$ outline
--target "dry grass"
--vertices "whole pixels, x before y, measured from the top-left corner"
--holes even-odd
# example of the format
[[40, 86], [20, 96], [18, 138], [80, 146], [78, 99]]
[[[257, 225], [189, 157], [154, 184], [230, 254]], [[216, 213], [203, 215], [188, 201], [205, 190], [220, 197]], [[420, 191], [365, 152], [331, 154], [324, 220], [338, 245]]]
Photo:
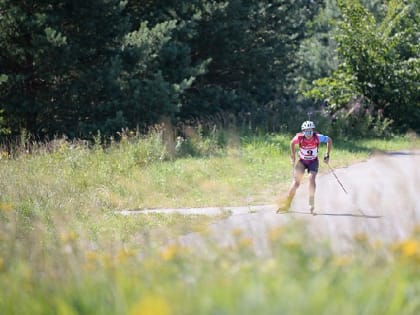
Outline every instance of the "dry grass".
[[[235, 248], [216, 248], [210, 257], [199, 251], [192, 252], [173, 242], [176, 237], [192, 231], [203, 231], [216, 217], [172, 215], [118, 216], [113, 211], [120, 208], [140, 208], [230, 205], [270, 201], [290, 182], [290, 166], [287, 159], [288, 135], [257, 137], [242, 137], [240, 143], [227, 141], [225, 145], [218, 144], [214, 137], [193, 146], [194, 155], [186, 152], [179, 156], [169, 154], [160, 135], [155, 133], [147, 137], [132, 136], [119, 143], [106, 148], [61, 140], [34, 148], [29, 153], [16, 149], [13, 156], [3, 152], [0, 166], [0, 314], [7, 314], [215, 314], [239, 314], [366, 313], [417, 314], [420, 307], [415, 297], [419, 295], [418, 281], [419, 235], [415, 230], [408, 240], [385, 250], [387, 256], [370, 255], [373, 249], [366, 240], [362, 255], [354, 257], [338, 257], [326, 246], [307, 247], [304, 235], [298, 234], [295, 225], [287, 226], [282, 231], [270, 233], [271, 257], [261, 258], [252, 254], [251, 241], [238, 233]], [[334, 168], [367, 158], [373, 150], [409, 148], [412, 144], [407, 138], [398, 138], [391, 141], [356, 141], [349, 143], [336, 142], [332, 157]], [[385, 283], [395, 283], [392, 288]]]

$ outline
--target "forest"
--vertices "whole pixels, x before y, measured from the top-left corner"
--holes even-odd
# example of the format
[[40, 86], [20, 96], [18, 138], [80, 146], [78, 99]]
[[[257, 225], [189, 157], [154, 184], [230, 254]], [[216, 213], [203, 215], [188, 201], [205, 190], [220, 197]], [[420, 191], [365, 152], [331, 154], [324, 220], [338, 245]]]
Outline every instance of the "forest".
[[[419, 0], [0, 0], [0, 315], [64, 315], [242, 315], [361, 314], [420, 315], [420, 184]], [[315, 174], [305, 175], [289, 211], [276, 212], [297, 176], [291, 160], [291, 137], [308, 118], [314, 121], [318, 132], [334, 139], [331, 156], [319, 162], [314, 212], [310, 213], [308, 183]], [[324, 157], [328, 149], [323, 142], [313, 153]]]
[[333, 135], [365, 136], [386, 136], [420, 130], [419, 79], [419, 12], [416, 0], [206, 0], [145, 0], [141, 1], [119, 0], [0, 0], [0, 134], [3, 139], [25, 133], [41, 140], [64, 135], [70, 138], [87, 139], [96, 135], [113, 136], [123, 130], [147, 131], [149, 127], [165, 120], [174, 125], [215, 122], [222, 127], [233, 126], [268, 132], [289, 132], [298, 129], [301, 122], [309, 117]]

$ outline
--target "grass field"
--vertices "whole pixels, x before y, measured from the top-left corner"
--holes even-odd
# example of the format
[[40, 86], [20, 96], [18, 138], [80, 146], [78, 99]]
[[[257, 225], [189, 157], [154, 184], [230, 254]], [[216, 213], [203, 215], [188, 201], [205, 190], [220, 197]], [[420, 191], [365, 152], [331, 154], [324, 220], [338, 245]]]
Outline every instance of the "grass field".
[[[420, 304], [417, 298], [420, 294], [420, 229], [412, 232], [412, 236], [405, 241], [388, 247], [362, 239], [355, 239], [360, 245], [357, 252], [344, 256], [333, 253], [327, 244], [311, 247], [305, 242], [305, 234], [297, 223], [270, 232], [271, 257], [255, 257], [249, 242], [239, 231], [225, 231], [235, 235], [238, 244], [233, 248], [216, 248], [210, 256], [181, 247], [175, 242], [176, 236], [193, 231], [203, 231], [217, 217], [152, 214], [126, 217], [115, 214], [114, 210], [166, 207], [225, 206], [271, 203], [290, 185], [291, 169], [288, 157], [289, 135], [243, 136], [222, 133], [188, 139], [175, 147], [175, 141], [167, 141], [162, 133], [155, 132], [145, 137], [129, 135], [106, 147], [58, 139], [42, 145], [23, 143], [12, 152], [1, 151], [0, 167], [0, 314], [152, 314], [156, 315], [185, 314], [419, 314]], [[418, 139], [410, 137], [397, 137], [390, 140], [335, 140], [330, 163], [336, 168], [367, 159], [375, 151], [420, 148]], [[328, 171], [322, 166], [320, 172]]]

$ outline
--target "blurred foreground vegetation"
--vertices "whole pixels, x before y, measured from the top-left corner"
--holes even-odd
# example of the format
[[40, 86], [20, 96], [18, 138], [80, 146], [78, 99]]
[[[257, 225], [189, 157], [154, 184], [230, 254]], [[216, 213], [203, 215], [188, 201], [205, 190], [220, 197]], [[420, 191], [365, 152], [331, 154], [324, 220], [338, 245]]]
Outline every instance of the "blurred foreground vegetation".
[[[219, 248], [208, 240], [209, 253], [186, 248], [177, 243], [176, 237], [193, 231], [205, 234], [208, 225], [219, 217], [151, 214], [125, 217], [114, 212], [119, 209], [257, 204], [273, 202], [278, 194], [284, 192], [290, 181], [288, 154], [289, 135], [242, 136], [231, 132], [215, 130], [210, 136], [203, 136], [198, 132], [188, 138], [167, 140], [164, 129], [157, 129], [146, 136], [125, 132], [118, 143], [89, 143], [59, 139], [46, 143], [31, 143], [25, 139], [11, 151], [2, 150], [0, 165], [0, 314], [152, 314], [157, 315], [180, 314], [363, 314], [417, 314], [420, 310], [419, 296], [420, 234], [418, 229], [412, 231], [412, 237], [402, 242], [391, 244], [373, 243], [363, 235], [354, 235], [354, 252], [336, 253], [323, 241], [309, 241], [298, 221], [270, 231], [266, 236], [270, 245], [270, 254], [263, 257], [255, 255], [251, 242], [241, 230], [225, 231], [235, 237], [235, 243], [228, 248]], [[374, 151], [420, 148], [416, 137], [405, 136], [386, 140], [335, 140], [331, 159], [332, 167], [339, 167], [366, 159]]]

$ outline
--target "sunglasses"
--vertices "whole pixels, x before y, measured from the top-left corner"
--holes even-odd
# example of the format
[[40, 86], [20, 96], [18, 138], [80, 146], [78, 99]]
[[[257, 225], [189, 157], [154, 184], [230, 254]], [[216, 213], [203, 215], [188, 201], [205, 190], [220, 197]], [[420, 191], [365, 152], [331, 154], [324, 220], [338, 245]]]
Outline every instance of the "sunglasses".
[[313, 134], [313, 130], [304, 130], [303, 133], [305, 136], [312, 136]]

